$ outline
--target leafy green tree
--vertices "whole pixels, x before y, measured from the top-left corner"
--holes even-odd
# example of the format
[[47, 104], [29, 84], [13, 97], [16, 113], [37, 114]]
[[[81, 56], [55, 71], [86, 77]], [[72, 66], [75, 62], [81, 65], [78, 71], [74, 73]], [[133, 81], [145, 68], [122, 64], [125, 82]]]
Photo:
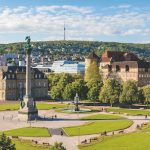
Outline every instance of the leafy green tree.
[[91, 80], [87, 83], [88, 90], [87, 97], [89, 100], [96, 102], [95, 101], [99, 99], [99, 96], [100, 90], [103, 84], [102, 81], [98, 80], [93, 80], [95, 79]]
[[150, 100], [150, 85], [146, 85], [148, 86], [143, 87], [144, 101], [145, 104], [149, 104]]
[[0, 150], [16, 150], [15, 145], [16, 144], [12, 144], [12, 142], [10, 138], [8, 136], [7, 138], [5, 134], [2, 134], [0, 137]]
[[74, 91], [72, 87], [72, 84], [70, 82], [65, 88], [63, 93], [62, 94], [63, 99], [66, 100], [73, 100], [74, 96], [73, 98], [74, 94]]
[[138, 95], [139, 97], [138, 91], [138, 87], [136, 82], [132, 80], [130, 80], [126, 82], [123, 84], [123, 89], [122, 93], [120, 97], [120, 101], [121, 103], [130, 104], [137, 103], [138, 101]]
[[112, 104], [111, 105], [111, 106], [115, 103], [119, 102], [119, 99], [122, 88], [120, 84], [117, 80], [113, 79], [107, 79], [104, 83], [104, 85], [101, 90], [99, 98], [101, 102], [108, 103]]
[[52, 99], [61, 99], [62, 98], [61, 91], [62, 90], [61, 87], [60, 87], [56, 85], [57, 86], [53, 86], [50, 92], [50, 94]]
[[54, 147], [53, 145], [52, 150], [66, 150], [66, 148], [64, 147], [62, 142], [59, 143], [55, 142]]
[[85, 72], [85, 78], [84, 78], [86, 82], [90, 81], [91, 79], [96, 80], [100, 80], [99, 66], [98, 68], [96, 61], [93, 61], [87, 68]]
[[86, 98], [87, 88], [87, 87], [83, 79], [78, 79], [80, 80], [75, 80], [72, 84], [73, 97], [75, 97], [75, 96], [77, 92], [80, 98], [81, 99], [85, 99]]
[[145, 100], [143, 88], [141, 88], [140, 90], [139, 88], [138, 94], [138, 98], [140, 103], [144, 104], [145, 102]]

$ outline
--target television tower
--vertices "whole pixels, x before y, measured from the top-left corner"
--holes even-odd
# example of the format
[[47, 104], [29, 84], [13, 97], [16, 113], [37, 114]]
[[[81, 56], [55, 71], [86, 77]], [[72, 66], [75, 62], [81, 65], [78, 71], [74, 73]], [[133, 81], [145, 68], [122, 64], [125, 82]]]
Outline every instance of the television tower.
[[64, 42], [66, 39], [66, 30], [65, 21], [64, 24]]

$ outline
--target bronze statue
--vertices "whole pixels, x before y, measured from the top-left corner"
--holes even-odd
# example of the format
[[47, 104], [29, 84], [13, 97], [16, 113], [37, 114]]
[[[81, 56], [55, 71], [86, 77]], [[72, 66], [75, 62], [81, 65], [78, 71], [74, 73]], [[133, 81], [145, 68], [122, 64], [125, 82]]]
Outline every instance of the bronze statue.
[[30, 36], [28, 36], [25, 38], [26, 42], [25, 46], [26, 52], [29, 56], [30, 55], [32, 50], [31, 43], [31, 41]]

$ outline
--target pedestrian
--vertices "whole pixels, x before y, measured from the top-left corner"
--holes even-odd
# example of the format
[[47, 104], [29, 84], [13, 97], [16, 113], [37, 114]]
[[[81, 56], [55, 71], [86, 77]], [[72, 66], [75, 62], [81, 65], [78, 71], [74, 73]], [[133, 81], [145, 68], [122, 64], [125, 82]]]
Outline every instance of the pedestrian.
[[147, 115], [145, 115], [145, 119], [147, 119]]
[[55, 118], [57, 118], [57, 115], [55, 115]]
[[61, 136], [63, 136], [63, 131], [61, 131]]

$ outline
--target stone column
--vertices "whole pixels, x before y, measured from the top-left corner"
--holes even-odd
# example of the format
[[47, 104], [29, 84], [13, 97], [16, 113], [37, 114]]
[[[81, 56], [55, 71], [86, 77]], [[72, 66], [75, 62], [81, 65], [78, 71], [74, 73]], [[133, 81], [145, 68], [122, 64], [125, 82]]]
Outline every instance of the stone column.
[[30, 56], [32, 48], [31, 47], [30, 41], [30, 37], [26, 37], [27, 42], [26, 47], [26, 91], [25, 95], [23, 99], [23, 101], [21, 101], [20, 111], [19, 109], [18, 114], [18, 116], [20, 120], [28, 120], [28, 121], [37, 119], [38, 117], [38, 111], [36, 107], [36, 104], [32, 97], [31, 90], [31, 86], [32, 82], [31, 77], [31, 65], [30, 60], [31, 62], [30, 58], [31, 60]]
[[27, 54], [26, 59], [26, 97], [31, 97], [31, 71], [30, 62], [31, 60], [29, 59], [31, 59], [29, 54]]

